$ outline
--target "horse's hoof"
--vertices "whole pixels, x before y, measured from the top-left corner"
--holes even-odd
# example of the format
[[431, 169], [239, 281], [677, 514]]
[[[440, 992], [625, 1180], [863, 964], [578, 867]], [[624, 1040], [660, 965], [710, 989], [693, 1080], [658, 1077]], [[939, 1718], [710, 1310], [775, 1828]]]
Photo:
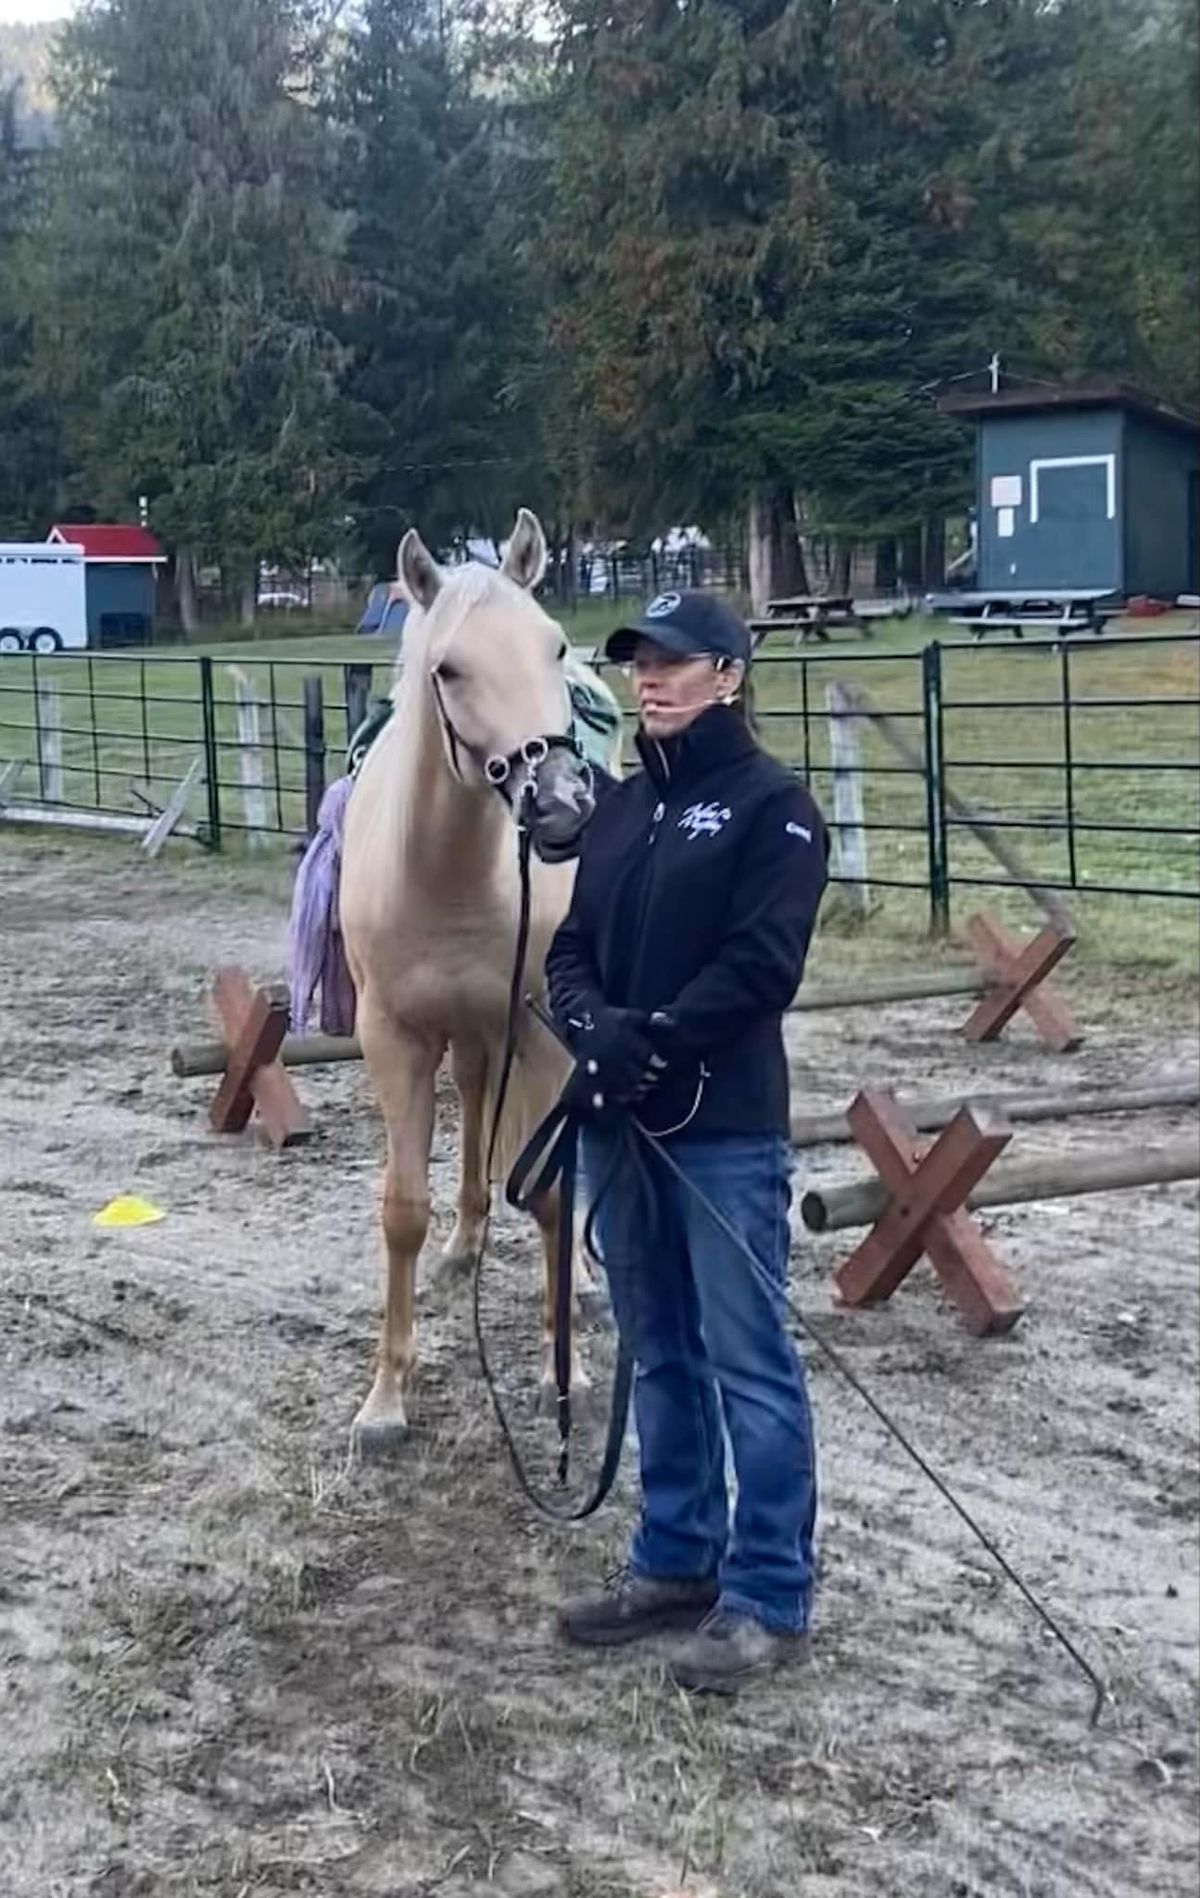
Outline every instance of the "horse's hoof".
[[598, 1286], [585, 1287], [579, 1291], [577, 1303], [580, 1317], [586, 1322], [597, 1325], [606, 1330], [612, 1329], [614, 1321], [611, 1302], [606, 1293]]
[[440, 1257], [437, 1273], [438, 1279], [457, 1284], [470, 1279], [475, 1272], [478, 1262], [478, 1251], [462, 1248], [448, 1248]]
[[[572, 1377], [570, 1396], [573, 1419], [579, 1420], [591, 1416], [594, 1406], [594, 1392], [590, 1381], [577, 1372]], [[540, 1381], [535, 1406], [535, 1413], [539, 1418], [556, 1419], [558, 1406], [557, 1389], [554, 1379]]]
[[363, 1462], [384, 1460], [398, 1453], [409, 1435], [409, 1425], [405, 1417], [388, 1420], [356, 1420], [351, 1432], [352, 1453]]

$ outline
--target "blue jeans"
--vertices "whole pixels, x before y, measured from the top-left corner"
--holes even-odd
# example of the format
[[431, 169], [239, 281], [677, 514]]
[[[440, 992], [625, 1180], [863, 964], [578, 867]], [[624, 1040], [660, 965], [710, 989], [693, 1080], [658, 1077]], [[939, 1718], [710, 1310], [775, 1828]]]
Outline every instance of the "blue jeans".
[[[802, 1365], [786, 1328], [784, 1295], [789, 1248], [790, 1148], [782, 1136], [718, 1136], [674, 1141], [669, 1150], [685, 1175], [713, 1201], [763, 1264], [769, 1290], [695, 1199], [643, 1146], [652, 1188], [627, 1164], [613, 1172], [616, 1141], [605, 1129], [588, 1129], [584, 1141], [584, 1166], [592, 1198], [610, 1176], [595, 1225], [617, 1320], [635, 1355], [634, 1409], [639, 1439], [643, 1506], [630, 1557], [634, 1571], [658, 1577], [718, 1578], [721, 1605], [779, 1631], [807, 1628], [812, 1590], [816, 1479], [813, 1429]], [[732, 1516], [726, 1478], [726, 1433], [737, 1484]]]

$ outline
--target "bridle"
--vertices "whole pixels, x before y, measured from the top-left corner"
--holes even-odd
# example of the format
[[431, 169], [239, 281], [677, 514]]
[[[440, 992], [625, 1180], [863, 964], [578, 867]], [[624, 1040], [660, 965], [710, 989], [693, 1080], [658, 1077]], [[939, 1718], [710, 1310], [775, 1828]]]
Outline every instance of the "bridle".
[[[490, 788], [495, 790], [512, 812], [521, 830], [528, 828], [524, 807], [536, 792], [535, 773], [555, 749], [566, 752], [581, 765], [587, 791], [592, 791], [592, 768], [572, 731], [528, 737], [510, 753], [483, 754], [457, 730], [446, 706], [437, 669], [431, 669], [429, 675], [438, 714], [453, 768], [460, 781], [464, 779], [460, 753], [472, 760]], [[523, 765], [526, 773], [518, 796], [514, 799], [513, 786], [514, 776]]]

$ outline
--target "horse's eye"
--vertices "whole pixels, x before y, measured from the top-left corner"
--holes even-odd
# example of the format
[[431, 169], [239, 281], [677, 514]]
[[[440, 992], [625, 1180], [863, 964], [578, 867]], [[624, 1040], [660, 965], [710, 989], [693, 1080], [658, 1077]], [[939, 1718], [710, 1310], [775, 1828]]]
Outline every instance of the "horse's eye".
[[565, 639], [560, 645], [557, 654], [557, 659], [560, 663], [565, 662], [568, 656], [569, 648]]
[[434, 669], [435, 676], [442, 682], [451, 683], [462, 677], [456, 666], [447, 660], [442, 660]]

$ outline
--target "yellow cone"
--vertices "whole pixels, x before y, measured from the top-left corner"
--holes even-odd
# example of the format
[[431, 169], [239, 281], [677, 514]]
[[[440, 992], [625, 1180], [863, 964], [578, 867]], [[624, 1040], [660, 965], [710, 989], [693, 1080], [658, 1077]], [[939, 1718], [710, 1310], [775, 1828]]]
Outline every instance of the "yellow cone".
[[163, 1211], [149, 1202], [135, 1196], [123, 1195], [115, 1198], [93, 1216], [93, 1226], [104, 1229], [137, 1227], [161, 1221], [165, 1216]]

